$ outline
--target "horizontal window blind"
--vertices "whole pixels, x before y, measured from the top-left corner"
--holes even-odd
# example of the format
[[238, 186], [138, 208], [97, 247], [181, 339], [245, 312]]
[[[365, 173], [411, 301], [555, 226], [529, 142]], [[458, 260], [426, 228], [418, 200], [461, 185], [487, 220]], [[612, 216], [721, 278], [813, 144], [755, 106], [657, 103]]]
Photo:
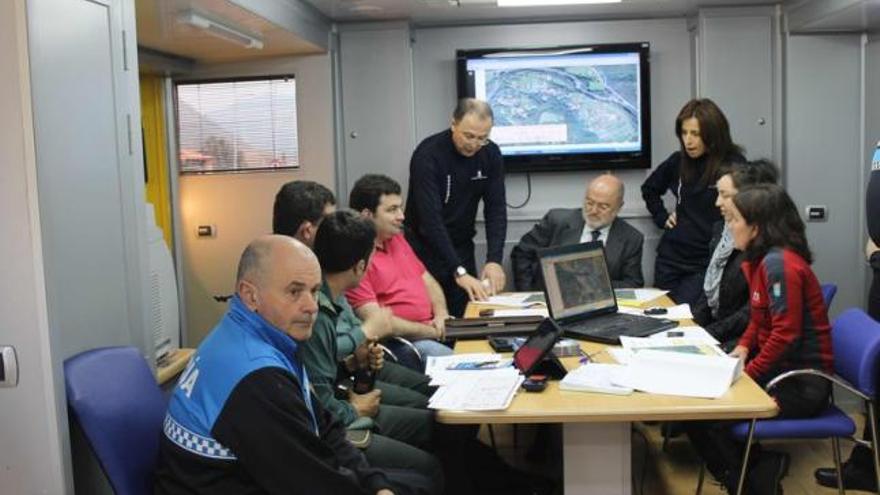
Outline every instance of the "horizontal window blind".
[[283, 79], [270, 79], [214, 82], [180, 83], [176, 86], [179, 158], [181, 173], [197, 173], [294, 168], [299, 167], [296, 116], [296, 101], [295, 80], [291, 77]]

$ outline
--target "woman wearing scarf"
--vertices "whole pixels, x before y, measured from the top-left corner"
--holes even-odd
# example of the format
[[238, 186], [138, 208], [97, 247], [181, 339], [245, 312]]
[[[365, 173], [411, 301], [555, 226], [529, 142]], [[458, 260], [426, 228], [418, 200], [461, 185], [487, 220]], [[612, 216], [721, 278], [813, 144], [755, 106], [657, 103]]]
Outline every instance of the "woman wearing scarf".
[[[833, 374], [832, 344], [826, 307], [819, 283], [810, 266], [812, 257], [806, 238], [804, 225], [792, 200], [780, 185], [760, 184], [742, 189], [734, 197], [727, 213], [734, 246], [746, 254], [742, 269], [749, 286], [750, 322], [731, 355], [744, 361], [743, 372], [764, 387], [774, 378], [790, 370], [814, 369]], [[696, 421], [687, 423], [686, 429], [693, 446], [706, 463], [707, 469], [734, 494], [744, 446], [731, 437], [728, 430], [730, 421]], [[806, 418], [815, 416], [827, 407], [831, 390], [831, 383], [816, 375], [801, 375], [783, 380], [768, 392], [778, 405], [780, 418]], [[756, 445], [750, 460], [745, 494], [754, 495], [781, 494], [781, 481], [788, 469], [788, 454], [763, 450]]]
[[716, 183], [718, 194], [715, 204], [719, 209], [724, 220], [717, 222], [713, 228], [714, 235], [710, 247], [712, 254], [704, 279], [702, 296], [693, 306], [694, 320], [720, 342], [726, 351], [731, 351], [748, 324], [749, 316], [749, 296], [748, 285], [740, 267], [745, 258], [744, 253], [734, 247], [733, 240], [728, 224], [732, 199], [741, 188], [757, 184], [775, 184], [778, 179], [778, 171], [774, 164], [764, 159], [751, 162], [734, 164], [726, 170]]

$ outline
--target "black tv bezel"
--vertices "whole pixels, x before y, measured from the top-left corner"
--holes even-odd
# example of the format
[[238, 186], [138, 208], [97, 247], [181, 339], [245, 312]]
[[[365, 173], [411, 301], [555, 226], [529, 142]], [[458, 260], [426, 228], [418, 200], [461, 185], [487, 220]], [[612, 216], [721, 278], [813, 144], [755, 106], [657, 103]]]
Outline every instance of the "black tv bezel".
[[456, 50], [456, 74], [458, 98], [473, 97], [475, 92], [467, 76], [467, 60], [483, 58], [487, 55], [498, 53], [520, 53], [551, 54], [559, 51], [588, 50], [592, 53], [638, 53], [640, 62], [640, 102], [642, 110], [641, 130], [642, 136], [642, 151], [622, 152], [608, 152], [508, 155], [503, 156], [506, 172], [527, 172], [623, 169], [649, 169], [652, 165], [651, 154], [650, 69], [650, 44], [646, 42], [573, 45], [533, 48], [493, 48]]

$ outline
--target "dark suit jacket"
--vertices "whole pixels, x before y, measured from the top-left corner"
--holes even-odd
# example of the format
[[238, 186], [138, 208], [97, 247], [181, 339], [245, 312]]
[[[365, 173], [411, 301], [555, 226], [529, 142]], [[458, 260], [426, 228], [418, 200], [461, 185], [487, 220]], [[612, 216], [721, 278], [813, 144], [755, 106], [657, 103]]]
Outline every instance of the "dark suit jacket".
[[[543, 279], [537, 254], [538, 249], [579, 243], [585, 223], [581, 209], [551, 209], [520, 241], [513, 249], [511, 255], [513, 267], [515, 288], [519, 291], [543, 290]], [[641, 264], [644, 236], [637, 230], [620, 218], [616, 218], [612, 224], [605, 245], [606, 258], [612, 282], [615, 288], [630, 287], [642, 287], [644, 283]]]

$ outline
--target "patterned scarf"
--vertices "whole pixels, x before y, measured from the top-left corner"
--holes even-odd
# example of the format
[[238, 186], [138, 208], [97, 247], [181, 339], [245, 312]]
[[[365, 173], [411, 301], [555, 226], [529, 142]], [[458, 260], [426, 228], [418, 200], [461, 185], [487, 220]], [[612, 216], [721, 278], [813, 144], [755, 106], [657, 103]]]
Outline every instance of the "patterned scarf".
[[719, 302], [720, 283], [722, 278], [725, 266], [734, 249], [732, 234], [726, 223], [721, 236], [721, 237], [713, 253], [706, 271], [703, 288], [707, 298], [713, 317], [717, 317]]

